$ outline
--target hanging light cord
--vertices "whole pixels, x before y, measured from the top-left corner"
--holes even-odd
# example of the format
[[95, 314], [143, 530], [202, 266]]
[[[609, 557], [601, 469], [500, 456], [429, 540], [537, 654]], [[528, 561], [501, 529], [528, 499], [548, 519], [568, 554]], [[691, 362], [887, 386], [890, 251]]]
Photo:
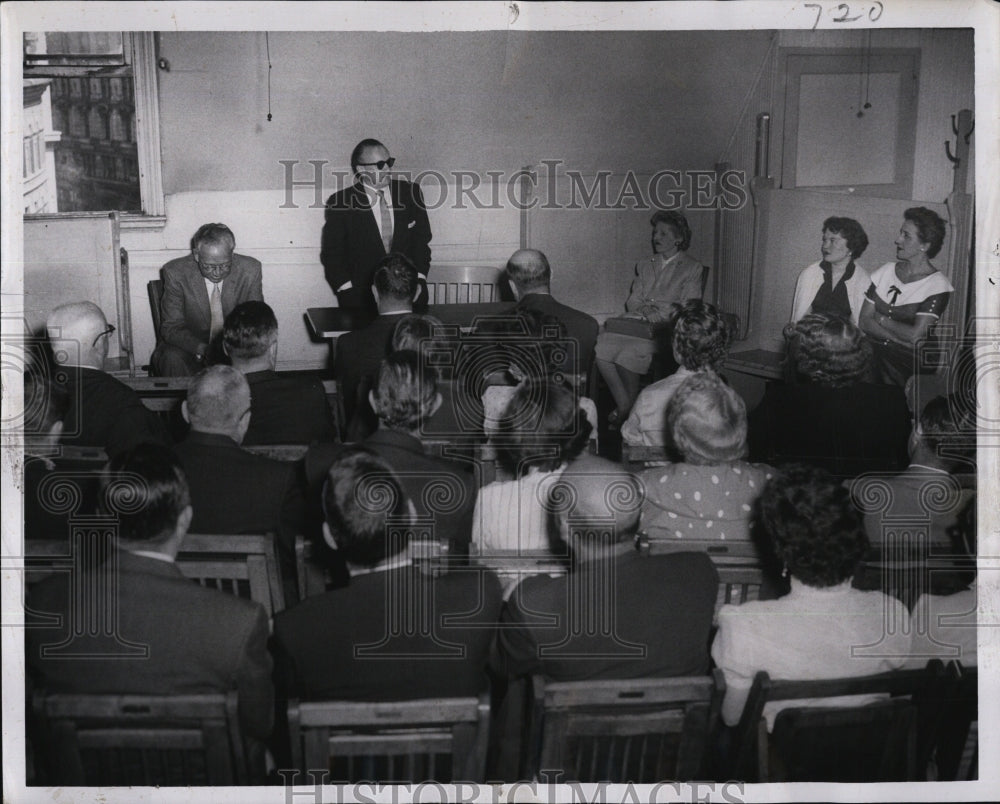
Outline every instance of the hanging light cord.
[[272, 121], [271, 104], [271, 73], [272, 67], [269, 48], [269, 33], [265, 31], [265, 40], [267, 61], [268, 65], [267, 82], [267, 103], [268, 109], [266, 118], [268, 122]]

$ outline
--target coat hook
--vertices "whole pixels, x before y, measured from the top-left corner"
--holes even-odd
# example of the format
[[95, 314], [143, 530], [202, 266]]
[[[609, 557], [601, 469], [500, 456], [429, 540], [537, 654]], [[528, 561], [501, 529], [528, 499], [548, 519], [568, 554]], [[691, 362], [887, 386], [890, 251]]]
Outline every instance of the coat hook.
[[947, 158], [956, 166], [960, 163], [960, 159], [952, 154], [950, 146], [950, 141], [946, 140], [945, 142], [946, 154]]
[[959, 132], [956, 120], [956, 115], [952, 114], [951, 117], [951, 126], [954, 134], [958, 136]]

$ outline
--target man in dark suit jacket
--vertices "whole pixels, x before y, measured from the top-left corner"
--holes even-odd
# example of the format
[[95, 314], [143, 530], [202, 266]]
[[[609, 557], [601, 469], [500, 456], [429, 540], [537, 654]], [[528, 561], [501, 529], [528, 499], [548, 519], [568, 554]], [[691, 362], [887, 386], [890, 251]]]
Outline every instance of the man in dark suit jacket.
[[568, 336], [576, 345], [576, 361], [572, 371], [578, 375], [586, 375], [592, 363], [599, 326], [595, 318], [555, 300], [550, 291], [551, 268], [545, 255], [540, 251], [532, 249], [520, 249], [513, 254], [506, 265], [507, 276], [518, 303], [515, 309], [529, 309], [553, 316], [565, 326]]
[[[427, 453], [419, 438], [423, 422], [436, 414], [442, 402], [432, 371], [422, 371], [416, 352], [405, 350], [390, 355], [383, 360], [369, 399], [378, 417], [378, 430], [361, 442], [390, 466], [421, 519], [433, 521], [435, 538], [448, 541], [450, 557], [461, 559], [468, 555], [477, 488], [471, 466], [443, 459]], [[308, 487], [318, 493], [330, 466], [344, 449], [338, 445], [317, 445], [306, 454], [305, 465]]]
[[230, 366], [214, 366], [203, 370], [193, 379], [181, 412], [191, 426], [190, 434], [174, 448], [188, 476], [194, 513], [191, 529], [196, 533], [259, 534], [268, 532], [277, 533], [277, 546], [288, 598], [293, 598], [295, 586], [294, 539], [304, 528], [305, 512], [301, 486], [301, 462], [280, 461], [247, 452], [240, 447], [250, 420], [250, 389], [243, 375]]
[[46, 326], [55, 362], [60, 369], [57, 374], [69, 395], [69, 403], [62, 432], [62, 444], [103, 447], [111, 456], [141, 443], [170, 444], [170, 438], [165, 426], [157, 415], [145, 407], [135, 391], [105, 372], [103, 366], [108, 350], [108, 339], [115, 330], [107, 321], [101, 309], [91, 302], [76, 302], [58, 306], [49, 315]]
[[371, 289], [377, 304], [378, 317], [361, 329], [346, 333], [336, 340], [334, 370], [348, 423], [346, 441], [358, 441], [373, 431], [378, 424], [367, 400], [367, 395], [382, 360], [389, 350], [393, 333], [401, 317], [413, 312], [413, 300], [420, 291], [416, 266], [403, 254], [393, 253], [382, 258], [374, 275]]
[[199, 228], [191, 240], [191, 254], [169, 261], [162, 269], [164, 286], [159, 341], [150, 361], [156, 376], [190, 376], [205, 366], [222, 358], [220, 338], [226, 315], [242, 302], [252, 300], [262, 301], [262, 268], [259, 260], [234, 253], [235, 237], [228, 227], [220, 223], [209, 223]]
[[275, 616], [273, 645], [279, 691], [306, 699], [386, 700], [475, 695], [486, 688], [485, 666], [500, 605], [500, 585], [494, 574], [475, 568], [454, 569], [437, 577], [412, 566], [407, 551], [408, 534], [415, 526], [415, 511], [389, 465], [362, 446], [347, 447], [329, 471], [323, 490], [324, 539], [345, 558], [351, 576], [349, 586], [312, 597]]
[[[88, 568], [76, 586], [65, 573], [58, 573], [32, 587], [28, 604], [36, 611], [61, 615], [59, 626], [26, 629], [26, 662], [36, 686], [51, 692], [170, 695], [237, 691], [240, 721], [244, 735], [257, 740], [248, 747], [258, 761], [264, 757], [260, 742], [270, 734], [273, 721], [272, 661], [267, 649], [268, 621], [261, 604], [203, 587], [184, 577], [173, 562], [193, 517], [187, 484], [181, 467], [165, 447], [144, 444], [111, 460], [104, 498], [105, 512], [117, 517], [116, 549], [104, 565]], [[93, 610], [92, 590], [114, 589], [115, 611]], [[80, 617], [90, 624], [85, 630], [74, 625]]]
[[272, 309], [262, 301], [248, 301], [237, 306], [226, 318], [223, 334], [223, 349], [230, 358], [233, 366], [245, 376], [251, 392], [251, 412], [248, 429], [243, 439], [243, 445], [268, 444], [308, 444], [318, 441], [332, 441], [336, 439], [335, 425], [322, 383], [318, 378], [275, 372], [278, 341], [278, 325]]
[[329, 197], [326, 208], [320, 256], [328, 283], [336, 294], [340, 306], [364, 309], [374, 313], [375, 301], [370, 291], [373, 275], [382, 258], [393, 251], [406, 255], [416, 267], [421, 286], [418, 308], [427, 304], [426, 278], [429, 270], [431, 230], [419, 186], [406, 181], [390, 179], [390, 171], [395, 161], [380, 141], [366, 138], [356, 146], [351, 155], [351, 166], [356, 178], [355, 184]]

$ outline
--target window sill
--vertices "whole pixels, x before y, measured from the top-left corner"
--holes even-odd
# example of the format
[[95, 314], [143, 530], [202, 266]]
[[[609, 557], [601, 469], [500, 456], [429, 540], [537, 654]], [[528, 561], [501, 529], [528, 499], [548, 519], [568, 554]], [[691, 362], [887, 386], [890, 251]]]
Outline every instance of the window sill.
[[124, 213], [121, 217], [120, 226], [121, 230], [138, 231], [159, 231], [163, 230], [166, 224], [167, 220], [165, 215], [145, 215], [133, 213]]

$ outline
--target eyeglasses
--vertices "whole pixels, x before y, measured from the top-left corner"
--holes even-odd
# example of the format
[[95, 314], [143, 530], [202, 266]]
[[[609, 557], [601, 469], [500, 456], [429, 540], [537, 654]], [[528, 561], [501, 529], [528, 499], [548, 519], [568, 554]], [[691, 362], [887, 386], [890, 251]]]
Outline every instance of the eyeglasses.
[[357, 163], [355, 167], [374, 167], [380, 171], [386, 168], [390, 169], [394, 166], [395, 158], [391, 157], [386, 160], [381, 160], [371, 163]]
[[213, 274], [217, 274], [229, 271], [233, 264], [231, 260], [221, 263], [211, 263], [201, 262], [199, 259], [198, 264], [201, 270]]
[[97, 335], [94, 340], [91, 348], [95, 348], [97, 343], [102, 337], [113, 334], [116, 330], [116, 327], [112, 324], [108, 324], [106, 329]]

